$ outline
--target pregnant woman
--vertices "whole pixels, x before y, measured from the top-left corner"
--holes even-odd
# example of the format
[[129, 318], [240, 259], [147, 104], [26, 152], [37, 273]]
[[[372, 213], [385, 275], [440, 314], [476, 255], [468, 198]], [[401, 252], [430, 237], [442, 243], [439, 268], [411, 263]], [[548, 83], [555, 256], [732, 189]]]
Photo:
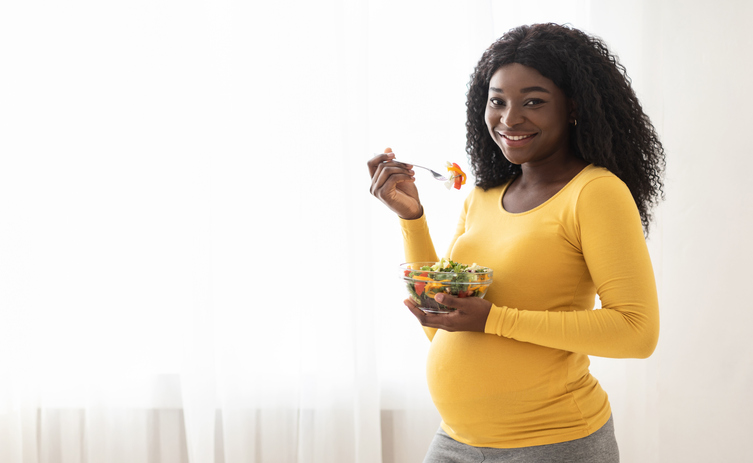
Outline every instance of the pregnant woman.
[[[465, 200], [456, 232], [445, 256], [457, 262], [474, 263], [494, 269], [494, 281], [484, 299], [436, 295], [438, 301], [457, 310], [448, 314], [426, 314], [408, 299], [404, 302], [421, 323], [431, 343], [427, 368], [428, 389], [443, 420], [424, 462], [619, 462], [619, 455], [608, 396], [589, 371], [589, 355], [616, 358], [646, 358], [655, 350], [659, 331], [659, 312], [655, 281], [645, 239], [651, 219], [651, 208], [661, 199], [664, 152], [654, 128], [637, 99], [624, 70], [602, 41], [576, 29], [550, 23], [514, 28], [486, 49], [473, 74], [467, 98], [467, 151], [477, 183]], [[407, 261], [438, 261], [410, 165], [398, 162], [390, 149], [368, 161], [372, 193], [400, 217]], [[594, 310], [595, 296], [599, 296], [602, 308]]]

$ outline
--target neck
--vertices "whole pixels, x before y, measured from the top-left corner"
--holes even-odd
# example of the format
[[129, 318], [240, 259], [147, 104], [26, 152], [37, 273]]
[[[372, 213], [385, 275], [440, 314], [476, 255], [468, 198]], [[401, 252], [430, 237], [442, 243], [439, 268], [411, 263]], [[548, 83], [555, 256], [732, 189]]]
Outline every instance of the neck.
[[535, 164], [527, 163], [521, 165], [521, 173], [517, 181], [519, 187], [523, 187], [552, 184], [557, 184], [569, 181], [583, 169], [588, 163], [581, 159], [571, 155], [563, 159], [547, 160]]

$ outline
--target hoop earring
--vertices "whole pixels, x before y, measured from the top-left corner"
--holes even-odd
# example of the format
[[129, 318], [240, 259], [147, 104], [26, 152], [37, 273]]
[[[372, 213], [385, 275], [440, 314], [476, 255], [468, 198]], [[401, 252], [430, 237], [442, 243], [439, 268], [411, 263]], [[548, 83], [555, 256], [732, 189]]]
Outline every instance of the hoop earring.
[[577, 125], [577, 119], [574, 119], [574, 121], [573, 126], [576, 127]]

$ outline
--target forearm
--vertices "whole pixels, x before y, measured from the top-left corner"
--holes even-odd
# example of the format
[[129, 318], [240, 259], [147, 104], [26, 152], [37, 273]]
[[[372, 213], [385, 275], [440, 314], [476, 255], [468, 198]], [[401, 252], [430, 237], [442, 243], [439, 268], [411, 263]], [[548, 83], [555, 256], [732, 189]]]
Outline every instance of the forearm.
[[426, 218], [423, 214], [420, 218], [413, 220], [400, 219], [401, 226], [403, 237], [405, 257], [405, 262], [435, 262], [439, 260], [434, 247], [429, 231]]
[[[436, 253], [429, 231], [426, 217], [422, 215], [420, 218], [413, 220], [400, 219], [404, 243], [405, 259], [406, 262], [435, 262], [439, 260]], [[433, 328], [423, 327], [426, 336], [431, 342], [437, 330]]]
[[651, 355], [657, 345], [659, 330], [659, 320], [658, 305], [654, 302], [644, 306], [636, 306], [608, 309], [569, 311], [529, 311], [503, 307], [493, 306], [486, 323], [485, 332], [543, 346], [590, 355], [615, 358], [645, 358]]

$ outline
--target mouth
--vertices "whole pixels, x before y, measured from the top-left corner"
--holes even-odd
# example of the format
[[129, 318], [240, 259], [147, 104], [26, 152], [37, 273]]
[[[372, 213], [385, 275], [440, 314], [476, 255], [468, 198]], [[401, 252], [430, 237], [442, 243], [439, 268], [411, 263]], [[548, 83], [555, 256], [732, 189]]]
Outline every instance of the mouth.
[[524, 140], [525, 139], [530, 138], [536, 135], [534, 132], [534, 134], [520, 135], [509, 135], [499, 132], [497, 132], [499, 135], [506, 139], [514, 141]]
[[537, 135], [537, 133], [517, 135], [507, 134], [500, 132], [496, 132], [502, 139], [506, 145], [513, 147], [521, 146], [525, 144]]

